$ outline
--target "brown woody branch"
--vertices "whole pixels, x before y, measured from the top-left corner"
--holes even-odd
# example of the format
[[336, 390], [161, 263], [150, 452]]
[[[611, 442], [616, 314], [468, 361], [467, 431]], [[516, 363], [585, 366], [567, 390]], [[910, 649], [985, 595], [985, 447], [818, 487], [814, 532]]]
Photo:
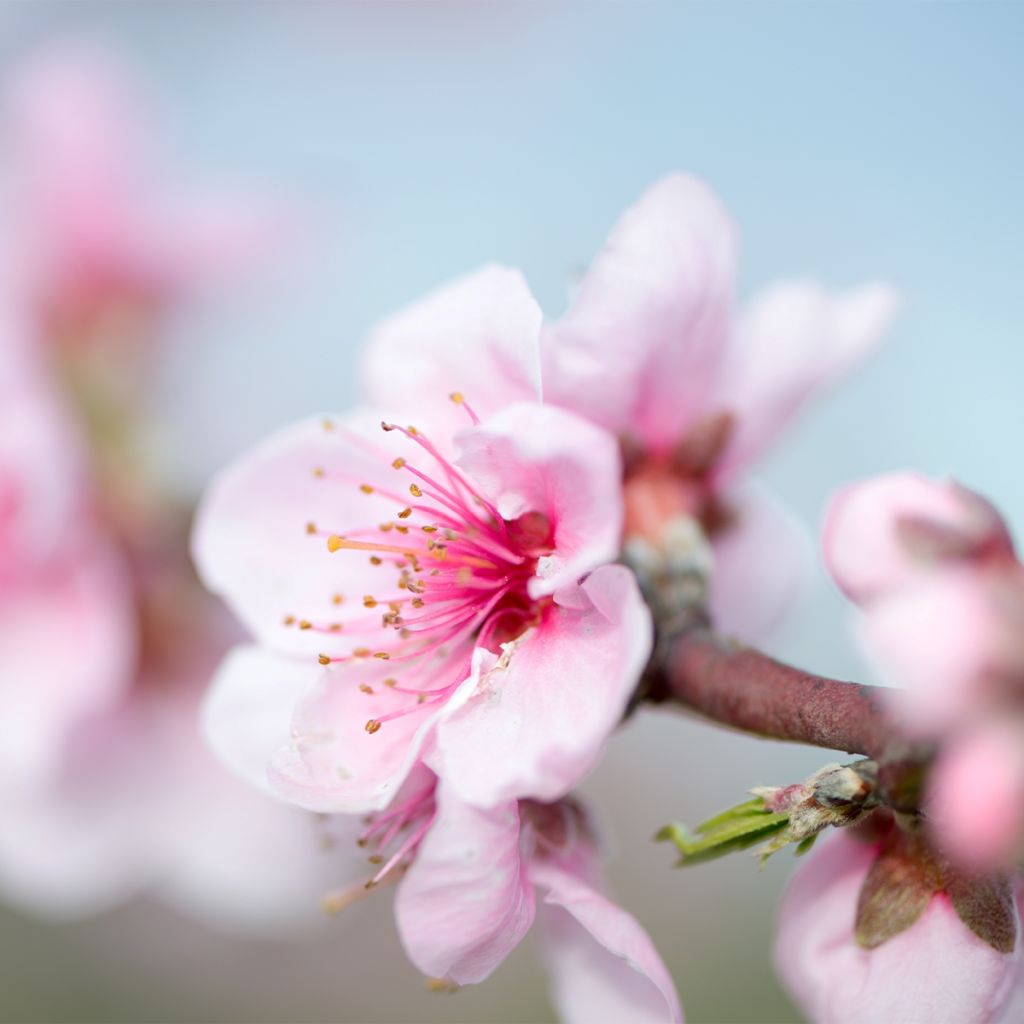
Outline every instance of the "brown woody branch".
[[840, 750], [881, 759], [900, 743], [884, 708], [880, 688], [821, 677], [793, 668], [704, 628], [692, 628], [676, 636], [666, 653], [661, 671], [654, 674], [648, 698], [657, 702], [674, 701], [722, 724], [762, 736]]

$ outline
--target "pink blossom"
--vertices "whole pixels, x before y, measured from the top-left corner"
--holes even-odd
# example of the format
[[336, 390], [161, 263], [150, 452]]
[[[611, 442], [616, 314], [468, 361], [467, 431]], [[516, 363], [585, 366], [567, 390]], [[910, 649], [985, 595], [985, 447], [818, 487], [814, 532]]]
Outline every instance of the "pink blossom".
[[22, 240], [18, 267], [31, 300], [46, 315], [48, 330], [63, 342], [83, 342], [106, 338], [129, 320], [152, 316], [167, 304], [247, 266], [281, 234], [284, 220], [262, 199], [233, 192], [217, 195], [188, 191], [164, 176], [152, 111], [139, 101], [140, 90], [128, 71], [109, 53], [83, 42], [63, 41], [45, 45], [13, 68], [5, 85], [4, 114], [11, 143], [9, 216]]
[[555, 1003], [562, 1021], [586, 1023], [682, 1021], [682, 1012], [669, 974], [639, 922], [603, 896], [596, 848], [587, 816], [577, 802], [502, 801], [486, 809], [467, 804], [445, 783], [417, 765], [391, 808], [371, 817], [359, 841], [370, 853], [374, 874], [328, 896], [326, 906], [337, 911], [384, 885], [397, 882], [395, 913], [402, 942], [415, 967], [440, 984], [463, 985], [482, 982], [505, 960], [537, 920]]
[[930, 773], [928, 814], [938, 839], [953, 858], [964, 867], [983, 870], [994, 865], [1019, 862], [1024, 838], [1024, 728], [1019, 720], [1002, 718], [979, 724], [950, 738]]
[[803, 536], [779, 504], [759, 488], [739, 483], [744, 470], [768, 447], [810, 399], [851, 369], [881, 336], [897, 304], [892, 288], [875, 284], [836, 295], [803, 280], [768, 288], [738, 319], [733, 314], [736, 231], [717, 198], [698, 180], [676, 173], [659, 181], [622, 217], [588, 273], [569, 312], [543, 329], [539, 367], [513, 358], [540, 323], [540, 311], [518, 272], [491, 266], [441, 289], [382, 327], [368, 350], [363, 382], [372, 401], [385, 406], [412, 391], [443, 394], [454, 387], [486, 404], [500, 381], [503, 401], [532, 395], [536, 375], [542, 376], [544, 401], [566, 407], [622, 438], [626, 457], [626, 530], [660, 544], [666, 524], [675, 517], [696, 518], [710, 538], [715, 556], [711, 601], [719, 626], [750, 636], [773, 622], [792, 594], [804, 555]]
[[1024, 676], [1024, 645], [1020, 640], [1024, 614], [1024, 570], [1017, 561], [1006, 525], [988, 501], [953, 482], [934, 482], [913, 473], [887, 475], [847, 488], [831, 503], [825, 529], [825, 555], [835, 579], [862, 608], [859, 636], [889, 681], [903, 689], [893, 700], [907, 729], [932, 739], [943, 739], [942, 751], [928, 781], [928, 805], [936, 837], [958, 862], [976, 869], [1011, 862], [1022, 835], [1024, 799], [1024, 722], [1019, 715], [1020, 681]]
[[[274, 928], [319, 920], [318, 894], [348, 868], [352, 855], [324, 854], [322, 830], [310, 816], [264, 799], [228, 776], [197, 738], [196, 721], [200, 695], [215, 663], [237, 634], [191, 577], [179, 496], [158, 492], [132, 444], [143, 427], [139, 369], [169, 302], [236, 258], [267, 226], [265, 211], [245, 229], [233, 212], [218, 226], [197, 206], [173, 199], [140, 150], [142, 121], [134, 86], [99, 55], [80, 47], [58, 46], [42, 51], [14, 73], [5, 95], [16, 179], [4, 205], [16, 229], [18, 262], [0, 267], [0, 815], [0, 889], [8, 900], [59, 918], [95, 911], [144, 890], [223, 926]], [[100, 431], [85, 412], [99, 404], [106, 418]], [[123, 318], [121, 312], [142, 307], [146, 316]]]
[[879, 1021], [928, 1022], [932, 1024], [981, 1024], [997, 1019], [1021, 973], [1021, 942], [1011, 955], [1001, 954], [966, 928], [944, 893], [934, 895], [921, 917], [912, 925], [871, 950], [860, 947], [854, 938], [854, 924], [861, 887], [877, 854], [877, 848], [841, 832], [822, 844], [800, 865], [786, 892], [780, 909], [775, 949], [776, 967], [790, 992], [811, 1019], [822, 1024], [872, 1024]]
[[[510, 405], [483, 421], [459, 398], [465, 426], [452, 436], [384, 423], [366, 413], [301, 424], [271, 439], [216, 479], [201, 506], [194, 535], [194, 555], [206, 585], [225, 598], [265, 649], [231, 659], [220, 672], [208, 704], [207, 733], [229, 764], [237, 764], [266, 715], [291, 723], [291, 743], [269, 754], [273, 788], [299, 805], [321, 811], [358, 812], [386, 807], [419, 757], [442, 773], [461, 798], [483, 805], [525, 795], [551, 800], [567, 791], [592, 767], [634, 690], [652, 645], [650, 617], [629, 570], [609, 564], [618, 554], [622, 518], [618, 451], [612, 437], [561, 409], [526, 403]], [[309, 683], [283, 695], [276, 651], [306, 656]]]

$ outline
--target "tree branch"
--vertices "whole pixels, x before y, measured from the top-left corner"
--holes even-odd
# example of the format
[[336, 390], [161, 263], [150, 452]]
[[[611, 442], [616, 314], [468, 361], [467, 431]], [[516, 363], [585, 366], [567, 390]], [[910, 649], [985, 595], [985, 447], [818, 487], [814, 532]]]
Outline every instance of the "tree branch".
[[880, 758], [889, 750], [897, 737], [883, 707], [880, 688], [830, 679], [803, 672], [702, 627], [683, 631], [670, 645], [661, 671], [654, 675], [647, 698], [656, 702], [675, 701], [718, 722], [765, 737], [798, 742]]

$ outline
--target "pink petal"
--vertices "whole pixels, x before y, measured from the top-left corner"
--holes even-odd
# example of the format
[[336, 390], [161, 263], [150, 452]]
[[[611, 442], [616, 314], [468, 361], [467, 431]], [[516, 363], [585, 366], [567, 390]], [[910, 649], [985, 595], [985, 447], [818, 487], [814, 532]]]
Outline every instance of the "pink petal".
[[757, 297], [737, 324], [736, 341], [723, 372], [715, 406], [736, 416], [736, 427], [718, 470], [721, 475], [731, 474], [765, 450], [811, 398], [833, 385], [871, 351], [883, 335], [900, 304], [895, 290], [884, 284], [875, 284], [836, 294], [810, 282], [789, 282], [775, 285]]
[[977, 706], [979, 697], [987, 693], [992, 681], [989, 670], [1004, 665], [1019, 664], [1019, 645], [1008, 630], [983, 576], [969, 567], [942, 572], [873, 603], [858, 624], [858, 633], [865, 651], [881, 668], [886, 682], [907, 690], [905, 726], [922, 736], [951, 726]]
[[880, 1021], [927, 1021], [931, 1024], [982, 1024], [995, 1018], [1020, 968], [1020, 943], [1012, 956], [1001, 955], [963, 926], [946, 897], [936, 895], [918, 923], [871, 951], [859, 947], [854, 938], [854, 919], [860, 887], [875, 856], [875, 849], [840, 832], [819, 846], [797, 870], [785, 894], [780, 909], [775, 949], [776, 967], [793, 996], [812, 1019], [823, 1024], [873, 1024]]
[[533, 883], [547, 891], [538, 915], [544, 941], [544, 957], [550, 975], [554, 1002], [560, 1019], [570, 1024], [618, 1024], [624, 1020], [640, 1024], [683, 1021], [683, 1014], [670, 975], [646, 932], [634, 917], [605, 898], [564, 862], [534, 857], [528, 870]]
[[78, 539], [93, 550], [86, 556], [34, 574], [0, 590], [0, 774], [17, 788], [59, 771], [72, 730], [85, 718], [109, 708], [130, 684], [135, 658], [135, 618], [122, 565], [110, 550], [84, 533]]
[[713, 538], [714, 564], [711, 583], [712, 619], [719, 630], [749, 641], [763, 637], [781, 619], [797, 595], [809, 569], [811, 552], [809, 540], [802, 524], [769, 493], [759, 486], [748, 485], [724, 499], [734, 518]]
[[540, 396], [539, 341], [542, 314], [520, 272], [492, 264], [448, 284], [379, 325], [369, 340], [363, 371], [365, 392], [370, 400], [391, 415], [414, 409], [421, 416], [425, 410], [438, 426], [443, 440], [471, 422], [465, 410], [454, 405], [449, 396], [460, 392], [476, 414], [484, 420], [513, 402], [538, 400]]
[[533, 598], [553, 593], [561, 587], [573, 584], [585, 573], [618, 557], [623, 521], [620, 451], [613, 437], [576, 416], [555, 407], [524, 403], [508, 407], [481, 425], [461, 432], [456, 440], [458, 466], [479, 482], [507, 521], [528, 513], [543, 513], [552, 528], [554, 551], [540, 560], [537, 579], [531, 580], [530, 591]]
[[463, 804], [443, 784], [437, 789], [438, 813], [397, 893], [395, 909], [399, 932], [408, 955], [417, 968], [429, 977], [449, 979], [460, 985], [483, 981], [511, 952], [528, 930], [534, 917], [534, 894], [520, 858], [519, 841], [520, 825], [517, 804], [509, 801], [484, 810]]
[[673, 174], [656, 183], [622, 216], [589, 271], [570, 311], [544, 335], [544, 399], [573, 410], [615, 433], [632, 435], [652, 449], [669, 449], [704, 412], [723, 357], [729, 331], [736, 247], [733, 226], [718, 200], [702, 182], [681, 174]]
[[827, 512], [823, 541], [824, 553], [829, 569], [839, 586], [854, 600], [863, 603], [907, 584], [927, 565], [902, 538], [900, 524], [912, 520], [930, 523], [977, 543], [992, 542], [1010, 549], [1010, 542], [1003, 523], [988, 503], [950, 482], [931, 480], [917, 473], [905, 472], [884, 475], [845, 488], [834, 497]]
[[[358, 534], [368, 539], [386, 540], [379, 531], [380, 522], [393, 519], [407, 497], [386, 498], [380, 490], [400, 491], [405, 485], [390, 465], [397, 453], [409, 454], [409, 442], [402, 446], [397, 432], [384, 433], [376, 416], [357, 414], [339, 419], [327, 430], [321, 420], [305, 421], [268, 439], [215, 478], [200, 504], [193, 536], [193, 556], [206, 586], [224, 598], [247, 627], [271, 648], [302, 653], [314, 659], [321, 652], [347, 655], [360, 645], [360, 628], [380, 637], [380, 616], [363, 608], [363, 595], [379, 593], [388, 567], [375, 567], [362, 552], [328, 552], [324, 536], [307, 534], [310, 521], [327, 533]], [[283, 624], [288, 616], [308, 620], [323, 629], [302, 630]], [[326, 630], [332, 623], [342, 623], [344, 632], [335, 634]], [[361, 483], [377, 488], [371, 495], [361, 492]], [[340, 605], [333, 600], [339, 593], [344, 599]], [[322, 479], [313, 474], [322, 468]]]
[[254, 646], [239, 646], [230, 652], [219, 667], [203, 700], [201, 712], [203, 734], [209, 747], [234, 776], [265, 792], [271, 792], [267, 773], [272, 757], [291, 744], [291, 727], [296, 708], [316, 684], [324, 670], [311, 660], [279, 655]]
[[75, 428], [43, 374], [43, 369], [32, 364], [29, 354], [15, 350], [22, 343], [19, 336], [10, 337], [0, 329], [0, 345], [5, 347], [0, 373], [0, 581], [22, 571], [33, 572], [64, 548], [70, 553], [82, 550], [82, 536], [70, 540], [72, 521], [76, 532], [81, 533], [88, 493], [85, 456]]
[[[321, 812], [360, 813], [381, 809], [389, 804], [415, 766], [440, 712], [431, 705], [419, 706], [414, 696], [395, 692], [383, 683], [393, 669], [378, 661], [334, 666], [323, 672], [314, 690], [297, 706], [291, 728], [291, 743], [277, 752], [270, 767], [271, 784], [277, 793], [298, 806]], [[381, 719], [394, 712], [408, 712], [382, 724], [373, 735], [365, 729], [369, 719]], [[358, 688], [363, 683], [374, 690], [369, 695]]]
[[136, 255], [135, 231], [146, 172], [143, 155], [149, 147], [143, 114], [134, 101], [136, 92], [123, 70], [105, 52], [76, 44], [61, 44], [42, 48], [15, 70], [7, 95], [8, 113], [14, 133], [22, 207], [32, 224], [31, 243], [46, 241], [50, 280], [68, 275], [80, 278], [104, 273], [115, 265], [130, 265]]
[[967, 869], [980, 871], [1003, 869], [1019, 858], [1024, 837], [1024, 736], [1018, 722], [1000, 721], [987, 724], [948, 741], [929, 776], [929, 818], [943, 847], [952, 858]]
[[543, 623], [510, 646], [496, 665], [494, 656], [478, 650], [474, 663], [475, 678], [451, 701], [438, 728], [437, 770], [462, 799], [483, 806], [516, 796], [550, 800], [562, 796], [590, 771], [623, 713], [649, 657], [652, 641], [650, 614], [629, 571], [620, 566], [605, 566], [588, 577], [578, 589], [579, 607], [552, 606]]

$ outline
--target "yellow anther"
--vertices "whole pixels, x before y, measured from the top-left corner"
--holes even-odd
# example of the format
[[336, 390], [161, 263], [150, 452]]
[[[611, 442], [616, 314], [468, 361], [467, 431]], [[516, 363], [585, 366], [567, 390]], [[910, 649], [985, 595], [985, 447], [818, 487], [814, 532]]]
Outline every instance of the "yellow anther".
[[300, 630], [310, 630], [313, 624], [309, 620], [303, 619], [299, 621], [298, 626]]
[[388, 522], [380, 524], [379, 528], [381, 532], [387, 533], [393, 529], [395, 524]]
[[335, 426], [334, 422], [328, 418], [324, 418], [322, 421], [322, 426], [325, 431], [332, 431]]
[[436, 533], [438, 529], [438, 527], [431, 525], [426, 525], [421, 527], [422, 531], [429, 534]]
[[374, 658], [382, 660], [390, 660], [390, 653], [383, 651], [378, 651], [373, 654]]
[[374, 597], [370, 595], [366, 595], [363, 599], [363, 603], [364, 607], [372, 609], [376, 607], [378, 603]]
[[363, 683], [359, 685], [359, 690], [366, 694], [373, 694], [374, 692], [371, 686], [367, 684]]
[[393, 460], [392, 465], [394, 469], [398, 470], [403, 468], [406, 464], [406, 460], [402, 457], [398, 457]]
[[367, 733], [372, 735], [378, 731], [381, 727], [381, 722], [375, 719], [371, 719], [366, 722], [364, 729]]
[[336, 534], [332, 534], [327, 539], [327, 547], [329, 551], [333, 553], [338, 551], [343, 545], [343, 538]]
[[415, 436], [418, 434], [418, 430], [414, 426], [410, 425], [407, 428], [408, 433], [413, 436]]
[[371, 653], [370, 649], [363, 647], [353, 649], [352, 653], [353, 657], [362, 658], [369, 657]]
[[343, 595], [339, 594], [334, 594], [331, 599], [333, 605], [341, 605], [344, 599]]
[[312, 535], [317, 532], [317, 528], [314, 522], [311, 521], [306, 523], [305, 530], [307, 534]]
[[425, 603], [421, 597], [417, 597], [412, 599], [411, 603], [412, 607], [417, 608], [422, 608]]
[[397, 684], [397, 680], [391, 677], [384, 679], [382, 685], [383, 685], [389, 688], [394, 688]]
[[421, 498], [423, 494], [422, 489], [415, 483], [410, 485], [409, 490], [411, 495], [417, 498]]
[[398, 518], [402, 519], [406, 519], [410, 517], [412, 513], [412, 508], [406, 508], [398, 513]]
[[343, 628], [342, 623], [335, 622], [330, 624], [328, 628], [330, 632], [334, 633], [338, 633], [342, 632]]
[[325, 654], [318, 654], [318, 663], [325, 666], [330, 664], [330, 657]]
[[383, 863], [384, 859], [383, 855], [377, 854], [372, 854], [367, 859], [370, 864], [377, 865]]
[[382, 564], [383, 560], [378, 556], [374, 555], [369, 557], [370, 565], [378, 566]]
[[364, 483], [365, 484], [361, 484], [359, 488], [362, 493], [367, 494], [372, 494], [374, 490], [372, 486]]
[[[395, 529], [401, 534], [406, 535], [409, 533], [409, 527], [402, 525], [396, 525]], [[408, 511], [411, 513], [411, 510]]]
[[452, 392], [449, 396], [450, 400], [457, 405], [462, 405], [464, 401], [464, 397], [461, 392], [455, 391], [457, 392]]
[[424, 693], [420, 693], [417, 698], [417, 703], [421, 704], [425, 703], [428, 699], [428, 695]]
[[286, 615], [283, 620], [283, 626], [290, 626], [294, 624], [296, 620], [293, 615]]

